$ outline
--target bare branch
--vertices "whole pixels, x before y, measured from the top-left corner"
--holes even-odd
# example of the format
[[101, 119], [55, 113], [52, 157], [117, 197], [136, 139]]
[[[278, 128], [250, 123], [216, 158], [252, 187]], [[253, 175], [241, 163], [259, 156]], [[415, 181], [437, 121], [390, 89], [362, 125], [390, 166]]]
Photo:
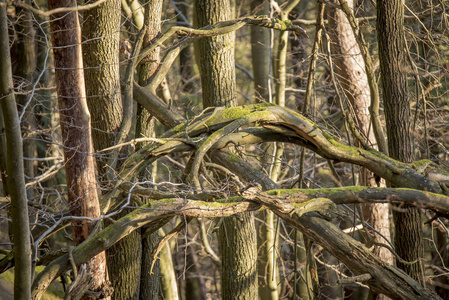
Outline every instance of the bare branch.
[[64, 13], [76, 11], [83, 11], [91, 9], [97, 7], [107, 1], [105, 0], [97, 0], [99, 1], [93, 3], [75, 7], [64, 7], [53, 9], [46, 11], [34, 8], [34, 7], [22, 1], [12, 2], [14, 6], [23, 8], [29, 10], [35, 14], [36, 14], [42, 17], [48, 17], [52, 15], [53, 14], [60, 13]]

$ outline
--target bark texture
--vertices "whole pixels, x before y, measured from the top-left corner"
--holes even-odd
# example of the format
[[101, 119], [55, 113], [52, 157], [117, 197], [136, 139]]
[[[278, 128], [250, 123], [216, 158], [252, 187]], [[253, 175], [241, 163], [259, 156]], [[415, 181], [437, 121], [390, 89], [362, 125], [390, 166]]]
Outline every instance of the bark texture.
[[[234, 46], [235, 32], [212, 37], [203, 38], [197, 42], [196, 47], [197, 62], [200, 70], [202, 91], [203, 95], [203, 107], [218, 106], [230, 107], [236, 105], [236, 93]], [[209, 0], [203, 1], [195, 0], [195, 26], [199, 28], [222, 21], [231, 19], [233, 15], [231, 9], [229, 0]]]
[[[155, 263], [152, 269], [154, 259], [152, 255], [153, 248], [155, 247], [159, 240], [157, 232], [156, 232], [142, 239], [142, 252], [141, 275], [141, 286], [140, 299], [159, 299], [160, 283], [159, 277], [160, 273], [160, 264], [159, 260]], [[147, 26], [147, 30], [142, 47], [145, 47], [151, 44], [153, 40], [161, 31], [161, 23], [163, 0], [155, 0], [148, 2], [145, 6], [145, 15], [144, 26]], [[141, 62], [139, 72], [139, 84], [146, 85], [159, 66], [160, 58], [160, 48], [158, 47], [146, 56]], [[152, 117], [151, 112], [138, 105], [137, 114], [136, 137], [144, 137], [154, 137], [154, 120]], [[150, 173], [145, 171], [145, 177], [151, 178]], [[157, 166], [154, 163], [153, 167]]]
[[[404, 16], [403, 0], [379, 0], [377, 4], [377, 25], [380, 65], [387, 130], [388, 140], [388, 149], [391, 157], [400, 161], [409, 163], [413, 161], [413, 144], [411, 132], [410, 113], [410, 106], [407, 89], [407, 73], [405, 69], [406, 63], [403, 22]], [[401, 258], [409, 262], [422, 258], [424, 250], [421, 219], [419, 210], [414, 208], [403, 208], [399, 211], [393, 207], [393, 215], [395, 227], [395, 245], [396, 251]], [[404, 264], [398, 261], [397, 265], [413, 278], [423, 283], [421, 264], [420, 262], [413, 264]]]
[[255, 232], [254, 218], [252, 213], [243, 213], [236, 217], [229, 217], [224, 219], [219, 232], [219, 244], [221, 251], [222, 258], [221, 285], [222, 289], [221, 291], [223, 299], [258, 299], [257, 278], [257, 251], [256, 246], [257, 244]]
[[[64, 147], [64, 156], [70, 213], [74, 216], [83, 216], [97, 219], [100, 215], [100, 209], [97, 192], [91, 136], [90, 116], [86, 101], [81, 44], [81, 31], [78, 18], [78, 12], [71, 12], [52, 15], [51, 30], [54, 48], [55, 70], [58, 98], [58, 105], [60, 113], [60, 122]], [[105, 283], [106, 277], [106, 264], [104, 251], [90, 260], [87, 264], [87, 270], [92, 274], [93, 282], [90, 289], [96, 291], [100, 291]], [[72, 233], [75, 245], [82, 243], [93, 230], [95, 223], [87, 220], [72, 220]], [[48, 4], [49, 9], [61, 7], [76, 7], [76, 1], [70, 0], [50, 0]]]
[[159, 260], [155, 263], [153, 269], [151, 269], [152, 264], [154, 259], [152, 255], [152, 251], [159, 241], [157, 232], [155, 232], [146, 237], [142, 239], [141, 278], [141, 285], [140, 298], [141, 300], [150, 299], [159, 299], [160, 283], [159, 279], [160, 269], [160, 264]]
[[4, 124], [4, 132], [6, 136], [6, 165], [8, 189], [11, 200], [10, 216], [12, 220], [12, 228], [14, 247], [15, 266], [14, 279], [14, 299], [30, 299], [31, 295], [31, 249], [27, 199], [25, 185], [22, 143], [22, 139], [19, 120], [13, 86], [11, 64], [7, 19], [6, 6], [1, 5], [0, 8], [0, 53], [2, 57], [0, 61], [0, 74], [2, 74], [0, 82], [0, 101]]
[[[365, 63], [351, 26], [344, 13], [339, 9], [329, 6], [328, 9], [329, 31], [332, 40], [331, 45], [332, 57], [336, 67], [335, 68], [337, 75], [346, 97], [352, 105], [352, 109], [348, 109], [350, 114], [354, 116], [355, 122], [368, 144], [377, 149], [377, 145], [374, 133], [372, 129], [369, 108], [371, 101], [369, 85], [365, 70]], [[363, 205], [363, 212], [365, 220], [387, 239], [390, 240], [389, 204]], [[364, 168], [360, 168], [360, 181], [362, 185], [371, 186], [377, 186], [373, 173]], [[374, 252], [386, 262], [393, 264], [393, 256], [389, 250], [383, 247], [376, 247]], [[374, 233], [372, 237], [376, 243], [385, 243], [384, 237]], [[353, 10], [353, 0], [347, 0], [348, 6]], [[368, 247], [372, 244], [368, 239]]]
[[[258, 299], [257, 268], [257, 246], [254, 216], [250, 212], [239, 217], [226, 218], [220, 228], [219, 243], [222, 254], [221, 283], [222, 299]], [[230, 107], [236, 105], [234, 44], [235, 34], [231, 33], [213, 37], [201, 38], [196, 45], [197, 56], [201, 77], [203, 107], [220, 106]], [[195, 15], [196, 27], [200, 27], [231, 19], [233, 15], [232, 8], [228, 0], [214, 0], [200, 1], [196, 0], [195, 5]]]
[[[115, 138], [122, 122], [123, 112], [120, 89], [119, 66], [119, 38], [120, 16], [120, 0], [110, 0], [105, 3], [84, 13], [83, 34], [83, 53], [85, 70], [87, 102], [91, 115], [91, 119], [93, 143], [95, 150], [100, 150], [114, 145]], [[139, 299], [140, 287], [141, 255], [141, 240], [139, 231], [135, 231], [107, 250], [107, 262], [109, 275], [114, 291], [111, 299]], [[97, 164], [99, 168], [100, 182], [104, 182], [103, 176], [107, 171], [106, 160], [101, 157], [97, 157]]]
[[[250, 27], [251, 33], [251, 52], [254, 80], [255, 98], [257, 102], [270, 102], [269, 76], [271, 60], [270, 37], [270, 29], [257, 26]], [[269, 15], [269, 2], [265, 0], [258, 0], [250, 2], [254, 14], [261, 15]]]
[[[106, 3], [89, 10], [84, 13], [83, 31], [83, 56], [85, 69], [84, 72], [86, 84], [87, 103], [91, 115], [92, 137], [95, 150], [100, 150], [112, 146], [114, 143], [115, 136], [121, 124], [123, 111], [121, 102], [119, 68], [119, 43], [120, 11], [120, 0], [108, 0]], [[100, 173], [104, 171], [99, 169]]]
[[[31, 11], [24, 9], [17, 9], [17, 24], [15, 29], [17, 33], [17, 39], [13, 46], [12, 52], [16, 52], [17, 56], [16, 64], [14, 70], [14, 76], [20, 81], [17, 85], [24, 88], [16, 97], [18, 105], [26, 112], [23, 114], [22, 131], [29, 137], [23, 143], [23, 153], [24, 157], [31, 158], [35, 158], [37, 148], [33, 133], [36, 129], [36, 122], [34, 113], [35, 99], [29, 99], [32, 84], [33, 74], [36, 68], [36, 63], [37, 59], [36, 54], [35, 38], [36, 32], [33, 26], [33, 17]], [[32, 160], [24, 160], [25, 175], [31, 180], [35, 175], [35, 162]], [[33, 198], [33, 188], [28, 188], [27, 193], [28, 200]]]
[[[189, 45], [181, 50], [179, 54], [180, 75], [181, 75], [182, 90], [186, 92], [192, 92], [195, 87], [193, 80], [195, 74], [194, 67], [194, 60], [193, 45]], [[178, 7], [184, 16], [188, 19], [191, 14], [192, 10], [186, 5], [179, 5]], [[180, 22], [184, 22], [184, 18], [180, 15], [176, 18]]]

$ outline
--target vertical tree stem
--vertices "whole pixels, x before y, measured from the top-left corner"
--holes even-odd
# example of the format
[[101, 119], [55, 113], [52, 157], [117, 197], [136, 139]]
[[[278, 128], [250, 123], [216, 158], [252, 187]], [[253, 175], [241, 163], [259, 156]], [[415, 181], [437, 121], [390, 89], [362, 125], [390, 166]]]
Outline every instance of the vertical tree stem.
[[11, 209], [12, 229], [14, 241], [15, 273], [14, 271], [14, 299], [30, 299], [31, 295], [31, 248], [27, 201], [25, 185], [23, 157], [23, 145], [15, 97], [13, 87], [9, 43], [6, 6], [0, 1], [0, 51], [2, 58], [0, 61], [0, 74], [2, 74], [0, 82], [0, 100], [4, 122], [6, 139], [6, 154], [8, 181], [8, 187], [11, 199]]

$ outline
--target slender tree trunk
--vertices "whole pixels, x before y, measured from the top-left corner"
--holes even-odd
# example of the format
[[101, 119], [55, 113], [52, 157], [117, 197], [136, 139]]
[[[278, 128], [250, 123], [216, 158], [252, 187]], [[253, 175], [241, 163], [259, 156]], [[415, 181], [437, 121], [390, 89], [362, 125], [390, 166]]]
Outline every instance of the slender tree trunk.
[[[207, 294], [204, 280], [201, 275], [197, 277], [197, 274], [200, 274], [200, 266], [196, 251], [195, 246], [188, 244], [186, 239], [179, 239], [177, 248], [180, 249], [186, 248], [187, 254], [185, 257], [185, 266], [190, 272], [185, 274], [184, 288], [182, 282], [179, 286], [183, 287], [184, 293], [182, 298], [185, 300], [191, 299], [206, 300], [207, 298], [206, 294]], [[192, 225], [196, 227], [202, 225], [196, 220], [192, 220], [186, 227], [186, 234], [191, 231]]]
[[[437, 250], [435, 250], [439, 253], [434, 253], [433, 260], [442, 263], [446, 263], [449, 259], [447, 235], [445, 232], [438, 228], [436, 228]], [[440, 276], [439, 281], [443, 286], [437, 286], [435, 289], [437, 293], [442, 299], [447, 300], [449, 299], [449, 290], [446, 288], [449, 283], [449, 278], [446, 276]], [[441, 275], [441, 271], [437, 271], [439, 272], [435, 272], [435, 275]]]
[[[173, 263], [172, 254], [171, 248], [169, 243], [166, 243], [163, 247], [160, 253], [160, 264], [161, 274], [165, 274], [161, 278], [161, 283], [162, 289], [163, 299], [168, 300], [179, 300], [179, 296], [177, 283], [176, 276]], [[162, 228], [158, 230], [162, 235], [166, 235], [165, 234]]]
[[276, 229], [275, 215], [271, 211], [267, 211], [264, 213], [259, 215], [259, 217], [264, 217], [264, 224], [260, 224], [261, 228], [261, 236], [258, 242], [258, 265], [258, 275], [259, 295], [262, 300], [267, 300], [271, 299], [275, 300], [279, 299], [279, 271], [277, 263], [277, 248], [278, 244], [276, 241]]
[[6, 169], [8, 176], [8, 188], [11, 200], [10, 216], [12, 220], [12, 230], [13, 234], [15, 266], [14, 277], [14, 299], [30, 299], [31, 295], [31, 248], [27, 201], [25, 185], [23, 157], [23, 147], [18, 114], [17, 110], [12, 77], [11, 63], [7, 19], [6, 6], [4, 2], [0, 2], [0, 44], [0, 53], [2, 57], [0, 61], [0, 74], [2, 74], [0, 82], [1, 108], [4, 122], [4, 126], [6, 138]]
[[[180, 51], [179, 57], [180, 71], [182, 86], [182, 90], [186, 92], [192, 92], [195, 86], [193, 81], [194, 71], [194, 62], [193, 45], [189, 45]], [[191, 10], [188, 5], [183, 3], [178, 6], [178, 7], [185, 17], [188, 18], [189, 15], [191, 15]], [[177, 18], [179, 22], [184, 22], [184, 19], [183, 19], [180, 14]]]
[[[236, 217], [225, 218], [219, 230], [219, 243], [222, 255], [221, 281], [222, 299], [258, 299], [257, 272], [257, 247], [254, 217], [252, 213], [246, 213]], [[197, 42], [196, 47], [198, 62], [200, 68], [203, 104], [203, 108], [214, 106], [221, 106], [230, 107], [236, 105], [234, 45], [235, 32], [214, 37], [203, 38]], [[226, 0], [213, 0], [201, 1], [195, 0], [195, 22], [197, 27], [201, 27], [218, 22], [231, 19], [233, 15], [230, 2]]]
[[[329, 30], [331, 38], [331, 48], [333, 61], [336, 66], [335, 70], [346, 97], [352, 105], [352, 110], [349, 110], [349, 114], [355, 116], [356, 125], [362, 132], [368, 144], [376, 148], [376, 140], [372, 129], [369, 110], [371, 100], [369, 90], [369, 86], [365, 70], [365, 64], [352, 29], [344, 13], [339, 9], [329, 6], [328, 10]], [[363, 212], [365, 220], [387, 239], [390, 240], [389, 218], [389, 204], [368, 204], [363, 206]], [[368, 186], [377, 186], [374, 178], [374, 174], [362, 167], [360, 171], [361, 184]], [[375, 247], [375, 252], [386, 262], [393, 264], [393, 256], [389, 250], [383, 247]], [[381, 243], [385, 243], [384, 238], [376, 233], [371, 236], [375, 242]], [[347, 2], [350, 8], [353, 9], [353, 0], [348, 0]], [[372, 246], [371, 241], [368, 241], [368, 246]]]
[[[404, 16], [403, 0], [379, 0], [377, 4], [377, 25], [380, 65], [388, 140], [389, 153], [391, 157], [407, 163], [412, 162], [414, 157], [410, 121], [410, 106], [407, 89], [407, 73], [405, 69], [406, 63], [403, 22]], [[409, 262], [422, 259], [424, 250], [423, 246], [422, 229], [420, 210], [415, 208], [393, 207], [393, 215], [395, 227], [395, 250], [402, 259]], [[423, 270], [420, 262], [412, 264], [404, 264], [397, 260], [397, 265], [413, 278], [423, 283]]]
[[[58, 102], [64, 147], [64, 155], [68, 196], [71, 214], [75, 216], [83, 216], [97, 219], [100, 215], [100, 208], [98, 199], [93, 156], [93, 148], [91, 138], [90, 116], [86, 101], [81, 44], [81, 33], [77, 11], [70, 12], [52, 15], [51, 29], [53, 38], [55, 65], [55, 70], [58, 98]], [[91, 273], [93, 280], [90, 290], [101, 291], [106, 283], [106, 268], [105, 253], [101, 252], [87, 263], [87, 270]], [[94, 229], [95, 223], [87, 220], [72, 220], [72, 233], [75, 245], [82, 243]], [[49, 9], [64, 7], [76, 7], [76, 1], [70, 0], [50, 0], [48, 4]]]
[[[18, 34], [17, 42], [14, 46], [17, 57], [17, 62], [14, 75], [22, 81], [19, 85], [24, 87], [23, 92], [31, 92], [33, 73], [36, 68], [36, 61], [35, 36], [36, 32], [33, 26], [33, 17], [31, 11], [24, 9], [18, 9], [17, 14], [17, 26], [15, 29]], [[23, 115], [22, 131], [27, 133], [28, 139], [23, 141], [24, 153], [24, 157], [31, 158], [35, 157], [37, 148], [35, 140], [32, 139], [33, 133], [36, 129], [36, 124], [34, 112], [35, 103], [34, 99], [29, 99], [30, 93], [17, 94], [17, 103], [26, 111]], [[35, 161], [31, 160], [24, 160], [25, 175], [31, 180], [34, 176]], [[33, 198], [33, 188], [28, 188], [27, 193], [28, 200]], [[30, 5], [30, 1], [25, 1]]]
[[[258, 275], [259, 295], [262, 300], [275, 299], [279, 299], [278, 283], [279, 279], [278, 268], [276, 264], [277, 257], [276, 253], [275, 236], [275, 218], [272, 212], [268, 211], [259, 216], [264, 216], [265, 223], [261, 225], [261, 235], [258, 242], [258, 248], [260, 247], [258, 263]], [[254, 80], [255, 98], [256, 102], [270, 102], [271, 98], [270, 91], [269, 82], [271, 59], [270, 36], [270, 29], [256, 26], [251, 26], [251, 52]], [[269, 15], [269, 1], [263, 0], [251, 1], [251, 6], [253, 14], [262, 15]]]
[[[152, 268], [154, 259], [151, 254], [159, 240], [158, 233], [156, 232], [142, 239], [142, 254], [141, 277], [141, 287], [140, 300], [151, 299], [159, 299], [160, 283], [159, 277], [160, 273], [160, 263], [158, 259]], [[149, 45], [152, 41], [161, 31], [161, 21], [163, 0], [155, 0], [148, 2], [145, 6], [145, 23], [147, 27], [147, 32], [143, 43], [143, 47]], [[160, 48], [156, 48], [156, 50], [146, 56], [141, 63], [139, 73], [139, 84], [146, 85], [148, 81], [158, 67], [160, 59]], [[144, 136], [149, 137], [154, 137], [154, 120], [151, 116], [151, 113], [138, 104], [137, 117], [136, 137], [140, 137]], [[156, 172], [146, 172], [146, 178], [151, 177]], [[157, 166], [155, 162], [153, 168]], [[148, 174], [153, 173], [152, 175]]]
[[[290, 54], [292, 59], [293, 65], [293, 82], [295, 88], [303, 88], [306, 84], [306, 74], [307, 70], [306, 57], [307, 56], [305, 47], [306, 45], [306, 38], [301, 36], [296, 36], [294, 39], [290, 40], [291, 46], [291, 50]], [[315, 11], [307, 6], [313, 2], [305, 2], [303, 1], [299, 3], [289, 15], [289, 20], [294, 20], [303, 17], [309, 17], [307, 16]], [[302, 108], [304, 104], [304, 94], [300, 93], [295, 93], [295, 107]]]
[[[271, 59], [270, 36], [270, 29], [257, 26], [250, 27], [251, 33], [251, 52], [254, 80], [255, 98], [257, 102], [270, 102], [269, 74], [270, 72]], [[251, 7], [253, 14], [262, 15], [269, 15], [269, 1], [265, 0], [256, 0], [251, 2]]]
[[222, 259], [221, 282], [221, 287], [222, 299], [258, 299], [257, 276], [257, 251], [256, 246], [257, 244], [255, 232], [254, 216], [250, 213], [244, 213], [237, 217], [229, 217], [223, 219], [223, 223], [219, 231], [219, 241]]

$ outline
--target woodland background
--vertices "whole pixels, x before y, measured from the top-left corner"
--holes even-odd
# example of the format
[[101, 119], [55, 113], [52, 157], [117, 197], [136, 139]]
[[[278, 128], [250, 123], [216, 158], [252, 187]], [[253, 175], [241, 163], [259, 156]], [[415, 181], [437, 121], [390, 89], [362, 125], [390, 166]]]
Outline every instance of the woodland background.
[[436, 0], [321, 1], [211, 0], [177, 1], [101, 0], [83, 3], [72, 0], [0, 1], [0, 170], [2, 183], [0, 193], [0, 299], [437, 299], [449, 299], [448, 239], [449, 187], [448, 155], [449, 2]]

